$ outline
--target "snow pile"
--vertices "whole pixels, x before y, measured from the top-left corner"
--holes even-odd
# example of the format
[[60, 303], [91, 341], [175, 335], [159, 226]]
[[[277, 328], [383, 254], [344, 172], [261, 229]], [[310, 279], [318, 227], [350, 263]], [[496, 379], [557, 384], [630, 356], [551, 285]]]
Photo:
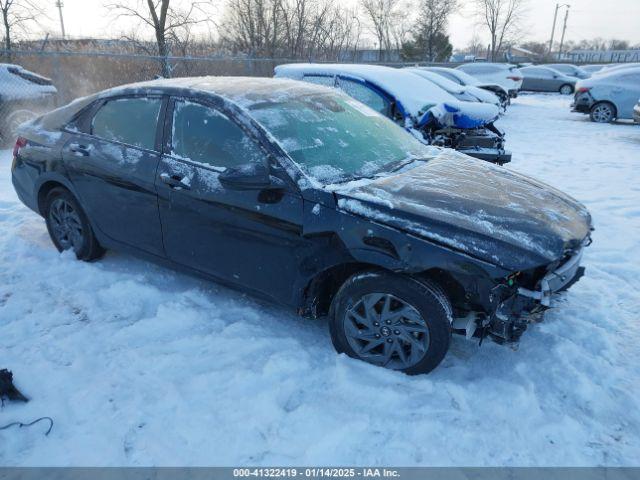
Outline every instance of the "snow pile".
[[0, 155], [0, 366], [14, 370], [17, 386], [33, 399], [29, 404], [8, 404], [0, 412], [0, 424], [50, 415], [57, 421], [49, 437], [42, 436], [46, 426], [0, 431], [0, 465], [233, 465], [237, 464], [554, 465], [635, 465], [640, 451], [640, 324], [637, 317], [640, 304], [640, 172], [637, 166], [638, 128], [630, 125], [599, 125], [569, 111], [569, 99], [542, 95], [522, 95], [503, 120], [514, 159], [508, 167], [538, 177], [586, 203], [595, 218], [594, 244], [585, 252], [586, 276], [565, 295], [542, 323], [530, 326], [517, 351], [488, 342], [481, 346], [456, 337], [443, 364], [429, 376], [409, 377], [334, 354], [325, 321], [304, 321], [285, 310], [120, 253], [109, 252], [103, 260], [89, 264], [75, 262], [70, 254], [59, 255], [51, 245], [42, 220], [18, 202], [9, 181], [10, 153]]

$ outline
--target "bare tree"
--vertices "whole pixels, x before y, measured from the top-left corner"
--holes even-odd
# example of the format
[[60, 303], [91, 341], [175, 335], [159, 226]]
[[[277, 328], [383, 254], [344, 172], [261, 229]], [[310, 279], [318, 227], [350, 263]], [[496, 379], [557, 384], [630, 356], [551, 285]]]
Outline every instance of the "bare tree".
[[228, 0], [223, 21], [223, 27], [221, 35], [223, 43], [227, 45], [234, 50], [250, 54], [252, 56], [271, 56], [275, 55], [281, 42], [284, 31], [282, 27], [284, 20], [282, 16], [282, 0]]
[[213, 3], [209, 0], [179, 2], [178, 0], [121, 0], [105, 5], [119, 16], [134, 18], [138, 20], [143, 24], [153, 29], [156, 44], [157, 54], [160, 58], [161, 74], [165, 77], [171, 76], [171, 71], [168, 59], [171, 44], [177, 44], [182, 35], [189, 35], [191, 28], [197, 24], [210, 21], [210, 17], [205, 8]]
[[360, 3], [372, 33], [376, 36], [379, 52], [380, 60], [384, 59], [385, 54], [390, 52], [398, 36], [394, 34], [406, 19], [406, 11], [400, 8], [401, 4], [400, 0], [361, 0]]
[[29, 23], [37, 23], [38, 15], [43, 15], [42, 9], [30, 0], [0, 0], [0, 11], [2, 18], [4, 29], [4, 49], [11, 52], [13, 36], [16, 29], [20, 30], [24, 30]]
[[495, 60], [498, 54], [502, 49], [504, 45], [514, 40], [521, 25], [526, 0], [474, 0], [476, 6], [479, 22], [488, 29], [490, 36], [489, 56], [491, 61]]
[[360, 34], [360, 24], [354, 12], [335, 5], [332, 0], [229, 0], [226, 7], [221, 30], [222, 44], [233, 51], [245, 53], [255, 57], [280, 57], [314, 59], [334, 59], [339, 57], [340, 53], [357, 44]]

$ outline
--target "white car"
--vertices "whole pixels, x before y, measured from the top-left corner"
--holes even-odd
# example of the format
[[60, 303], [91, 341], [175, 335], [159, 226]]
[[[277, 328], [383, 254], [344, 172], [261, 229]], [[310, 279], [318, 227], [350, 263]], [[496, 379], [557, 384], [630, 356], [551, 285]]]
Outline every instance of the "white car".
[[435, 73], [456, 83], [463, 86], [473, 86], [490, 92], [496, 95], [500, 100], [500, 104], [505, 110], [510, 101], [510, 97], [508, 91], [504, 89], [501, 85], [491, 82], [484, 82], [458, 69], [443, 67], [421, 67], [421, 69]]
[[581, 70], [582, 69], [591, 75], [592, 75], [608, 66], [607, 64], [591, 64], [587, 65], [580, 65]]
[[497, 95], [481, 88], [472, 85], [464, 86], [436, 73], [420, 67], [409, 67], [405, 69], [410, 71], [432, 82], [452, 95], [459, 100], [466, 101], [488, 103], [501, 107], [501, 102]]
[[607, 67], [609, 65], [607, 64], [589, 64], [587, 65], [580, 65], [580, 69], [581, 68], [590, 74], [593, 74]]
[[608, 74], [620, 70], [625, 70], [631, 68], [636, 68], [640, 67], [640, 63], [623, 63], [619, 64], [615, 64], [609, 65], [594, 74], [598, 76]]
[[600, 123], [607, 123], [617, 119], [634, 119], [634, 108], [640, 94], [640, 67], [635, 68], [618, 69], [580, 81], [576, 85], [576, 92], [572, 107], [573, 111], [589, 114], [592, 121]]
[[15, 141], [15, 133], [19, 125], [54, 107], [57, 91], [50, 79], [29, 71], [18, 65], [10, 64], [0, 64], [0, 145]]
[[588, 78], [592, 75], [582, 68], [572, 64], [567, 64], [559, 63], [557, 64], [549, 64], [539, 65], [541, 66], [553, 69], [563, 74], [571, 77], [575, 77], [579, 79], [584, 79]]
[[483, 81], [490, 81], [498, 84], [508, 91], [509, 95], [513, 98], [517, 97], [518, 92], [522, 86], [523, 76], [519, 69], [514, 65], [506, 63], [489, 63], [479, 62], [460, 65], [456, 68]]

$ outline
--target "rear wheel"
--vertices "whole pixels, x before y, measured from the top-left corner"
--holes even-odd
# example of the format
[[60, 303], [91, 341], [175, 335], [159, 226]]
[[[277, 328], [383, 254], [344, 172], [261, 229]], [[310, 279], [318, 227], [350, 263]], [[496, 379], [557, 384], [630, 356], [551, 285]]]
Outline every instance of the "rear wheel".
[[562, 85], [559, 90], [559, 93], [563, 95], [568, 95], [572, 94], [574, 89], [573, 88], [570, 84], [564, 84], [566, 85]]
[[607, 102], [599, 102], [592, 106], [590, 113], [590, 117], [591, 121], [599, 123], [608, 123], [612, 121], [615, 117], [615, 107], [611, 103]]
[[89, 261], [99, 258], [104, 254], [104, 250], [98, 242], [85, 213], [73, 195], [67, 190], [63, 188], [54, 188], [48, 194], [46, 198], [44, 212], [47, 228], [53, 243], [59, 251], [73, 250], [79, 260]]
[[346, 281], [333, 300], [330, 319], [330, 327], [333, 344], [337, 351], [372, 364], [413, 374], [427, 373], [435, 368], [443, 359], [449, 347], [452, 316], [450, 302], [440, 288], [431, 282], [418, 280], [410, 277], [384, 272], [369, 272], [355, 275]]

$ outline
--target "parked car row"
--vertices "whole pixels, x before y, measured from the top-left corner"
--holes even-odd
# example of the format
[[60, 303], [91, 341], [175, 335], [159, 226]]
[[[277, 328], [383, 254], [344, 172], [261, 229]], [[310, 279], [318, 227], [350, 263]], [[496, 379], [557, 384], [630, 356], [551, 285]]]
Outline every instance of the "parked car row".
[[427, 143], [440, 137], [464, 147], [463, 134], [482, 140], [499, 114], [493, 103], [462, 102], [411, 71], [379, 67], [292, 65], [277, 69], [277, 78], [208, 77], [165, 79], [118, 87], [76, 101], [20, 127], [11, 170], [13, 186], [22, 202], [44, 218], [53, 244], [59, 250], [73, 250], [78, 260], [96, 260], [108, 249], [123, 250], [199, 275], [286, 306], [306, 317], [327, 317], [335, 350], [372, 364], [417, 375], [434, 369], [447, 353], [452, 333], [504, 343], [518, 341], [532, 317], [550, 307], [552, 296], [572, 286], [585, 273], [580, 263], [592, 231], [591, 215], [583, 205], [557, 190], [511, 170]]
[[[372, 65], [340, 64], [289, 64], [276, 67], [275, 76], [279, 78], [288, 78], [340, 89], [373, 110], [384, 115], [413, 132], [426, 144], [453, 148], [471, 156], [499, 164], [508, 163], [512, 154], [505, 150], [504, 133], [498, 130], [494, 124], [500, 115], [499, 100], [494, 97], [488, 97], [473, 90], [460, 90], [453, 95], [440, 86], [438, 80], [431, 79], [414, 69], [401, 69]], [[481, 101], [480, 97], [486, 98], [488, 102]], [[461, 97], [472, 101], [462, 101]]]

